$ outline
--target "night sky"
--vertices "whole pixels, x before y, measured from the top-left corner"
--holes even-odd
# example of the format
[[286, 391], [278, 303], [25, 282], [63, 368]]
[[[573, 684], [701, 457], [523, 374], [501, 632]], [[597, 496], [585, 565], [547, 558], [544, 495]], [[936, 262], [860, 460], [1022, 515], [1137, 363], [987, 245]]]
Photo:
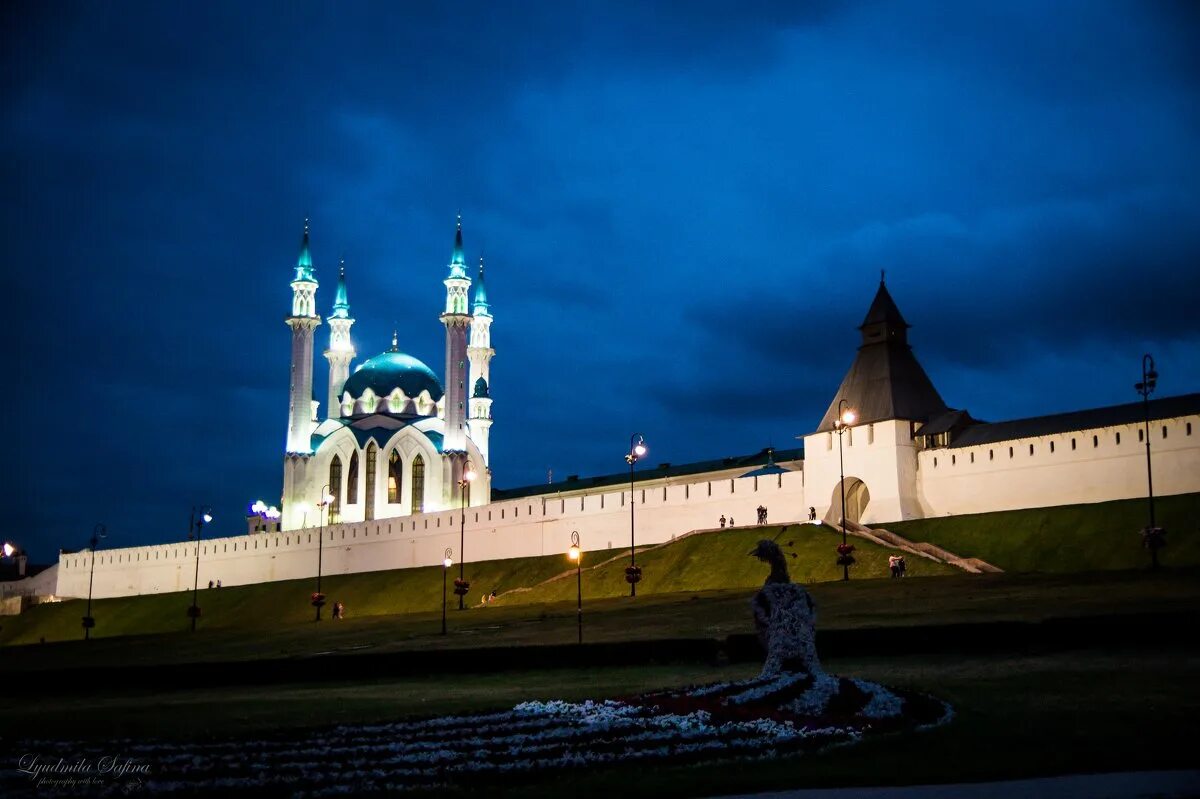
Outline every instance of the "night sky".
[[[860, 324], [885, 268], [889, 288], [909, 323], [916, 354], [948, 403], [989, 421], [1133, 401], [1143, 351], [1157, 356], [1160, 396], [1200, 391], [1200, 22], [1195, 4], [1142, 2], [850, 3], [554, 3], [7, 3], [0, 5], [5, 271], [9, 340], [4, 385], [7, 479], [0, 533], [43, 561], [85, 544], [95, 522], [108, 524], [110, 547], [184, 539], [192, 504], [214, 505], [213, 534], [245, 532], [243, 506], [257, 498], [278, 502], [287, 419], [290, 282], [305, 217], [310, 217], [320, 313], [329, 314], [339, 259], [345, 258], [359, 360], [387, 349], [395, 325], [401, 348], [443, 373], [442, 287], [459, 210], [470, 264], [486, 256], [494, 325], [492, 465], [499, 488], [622, 469], [630, 432], [644, 432], [656, 465], [790, 446], [815, 427], [854, 356]], [[318, 356], [316, 394], [324, 399], [325, 361]]]

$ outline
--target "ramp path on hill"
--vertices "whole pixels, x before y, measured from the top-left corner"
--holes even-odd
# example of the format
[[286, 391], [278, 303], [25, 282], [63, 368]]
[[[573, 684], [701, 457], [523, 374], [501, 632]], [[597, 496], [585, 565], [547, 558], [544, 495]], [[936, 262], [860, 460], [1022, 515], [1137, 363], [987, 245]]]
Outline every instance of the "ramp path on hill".
[[914, 542], [882, 527], [872, 528], [846, 520], [846, 532], [884, 547], [896, 549], [961, 569], [970, 573], [999, 573], [1003, 570], [978, 558], [963, 558], [941, 547], [925, 542]]
[[[1001, 569], [977, 558], [964, 558], [935, 545], [923, 542], [915, 542], [882, 528], [873, 528], [847, 521], [846, 532], [884, 548], [910, 554], [961, 569], [969, 573], [1001, 573]], [[735, 527], [695, 529], [675, 536], [669, 541], [658, 544], [635, 547], [636, 554], [648, 553], [665, 548], [690, 537], [733, 531], [745, 531], [754, 529], [761, 525], [744, 525]], [[574, 577], [578, 570], [571, 568], [532, 585], [513, 588], [497, 593], [497, 599], [527, 593], [546, 585]], [[581, 567], [582, 572], [590, 573], [627, 559], [629, 554], [623, 552], [596, 563]], [[778, 539], [792, 527], [814, 525], [814, 522], [791, 521], [782, 523], [782, 527], [772, 523], [763, 532], [777, 530], [771, 538]], [[837, 525], [819, 521], [816, 525], [841, 530]]]

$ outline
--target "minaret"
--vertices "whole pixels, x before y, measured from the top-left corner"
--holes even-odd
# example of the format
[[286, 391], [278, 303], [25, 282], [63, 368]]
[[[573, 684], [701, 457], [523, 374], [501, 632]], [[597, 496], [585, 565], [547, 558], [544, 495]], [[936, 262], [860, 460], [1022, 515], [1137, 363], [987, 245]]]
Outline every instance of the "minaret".
[[446, 329], [445, 412], [445, 428], [443, 444], [443, 451], [447, 453], [462, 453], [466, 451], [467, 351], [467, 330], [472, 321], [468, 309], [468, 295], [471, 282], [465, 266], [460, 216], [458, 220], [454, 248], [447, 278], [444, 282], [446, 289], [445, 311], [439, 316]]
[[329, 347], [323, 354], [329, 363], [327, 418], [341, 418], [340, 396], [343, 386], [349, 375], [349, 366], [356, 354], [350, 336], [350, 330], [355, 321], [350, 317], [347, 296], [344, 263], [344, 259], [340, 266], [338, 284], [332, 313], [329, 317], [330, 334]]
[[487, 466], [489, 459], [489, 435], [492, 422], [490, 388], [490, 361], [494, 354], [490, 341], [490, 327], [493, 319], [487, 297], [484, 275], [484, 260], [480, 257], [478, 278], [474, 292], [470, 338], [470, 345], [467, 350], [470, 364], [469, 384], [472, 389], [469, 424], [472, 439], [478, 447]]
[[308, 220], [306, 220], [301, 249], [291, 286], [293, 291], [292, 314], [284, 320], [292, 331], [289, 418], [286, 452], [290, 454], [311, 454], [313, 359], [314, 330], [322, 322], [315, 309], [315, 295], [318, 285], [314, 275], [309, 246]]

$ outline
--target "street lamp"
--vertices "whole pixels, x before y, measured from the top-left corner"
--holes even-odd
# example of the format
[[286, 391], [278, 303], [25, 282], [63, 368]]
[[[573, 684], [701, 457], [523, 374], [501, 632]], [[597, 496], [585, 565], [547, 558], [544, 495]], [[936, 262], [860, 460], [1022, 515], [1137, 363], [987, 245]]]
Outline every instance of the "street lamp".
[[461, 500], [460, 507], [461, 511], [460, 528], [460, 573], [459, 578], [455, 580], [455, 592], [459, 598], [459, 610], [465, 610], [465, 597], [471, 585], [465, 580], [464, 568], [465, 564], [465, 512], [468, 489], [471, 483], [476, 479], [477, 475], [470, 460], [465, 460], [463, 476], [458, 482]]
[[568, 551], [568, 555], [569, 559], [575, 562], [577, 571], [577, 619], [578, 641], [579, 645], [583, 643], [582, 627], [582, 603], [581, 580], [581, 569], [582, 553], [579, 534], [576, 530], [571, 532], [571, 545]]
[[[94, 526], [93, 534], [90, 540], [91, 559], [89, 579], [88, 601], [86, 614], [81, 622], [85, 632], [85, 641], [90, 640], [90, 631], [96, 624], [91, 612], [93, 581], [94, 575], [95, 555], [99, 542], [106, 537], [106, 525], [99, 523]], [[4, 551], [7, 557], [10, 553], [11, 544], [4, 544]]]
[[634, 464], [647, 453], [648, 449], [641, 434], [635, 433], [631, 435], [629, 452], [625, 455], [630, 471], [630, 510], [631, 532], [631, 558], [630, 565], [626, 570], [626, 579], [631, 588], [630, 597], [636, 597], [636, 584], [641, 580], [641, 569], [636, 565], [635, 544], [634, 483]]
[[1158, 550], [1166, 545], [1165, 535], [1166, 531], [1156, 525], [1155, 518], [1151, 460], [1151, 440], [1149, 424], [1150, 414], [1148, 402], [1150, 394], [1155, 390], [1158, 376], [1152, 355], [1148, 353], [1143, 356], [1142, 367], [1142, 381], [1135, 385], [1135, 390], [1143, 397], [1144, 419], [1144, 434], [1146, 453], [1148, 492], [1149, 525], [1142, 532], [1144, 546], [1151, 551], [1153, 571], [1158, 569]]
[[447, 635], [447, 618], [446, 614], [447, 608], [447, 573], [453, 562], [453, 549], [448, 547], [444, 551], [443, 571], [442, 619], [441, 634]]
[[842, 435], [856, 420], [856, 414], [849, 406], [848, 401], [844, 398], [839, 401], [838, 408], [838, 416], [834, 422], [834, 428], [838, 435], [839, 461], [841, 504], [841, 524], [842, 542], [838, 549], [838, 564], [843, 566], [843, 581], [849, 581], [849, 567], [855, 560], [852, 554], [854, 547], [847, 543], [846, 532], [846, 505]]
[[268, 506], [261, 500], [257, 500], [250, 508], [251, 512], [255, 514], [265, 522], [264, 527], [264, 532], [271, 532], [271, 528], [272, 524], [278, 521], [281, 515], [279, 509], [275, 506]]
[[188, 609], [187, 614], [191, 620], [191, 631], [195, 633], [198, 619], [201, 613], [198, 603], [198, 575], [200, 551], [200, 543], [203, 526], [212, 521], [211, 509], [207, 506], [193, 506], [189, 524], [189, 540], [193, 537], [192, 533], [194, 528], [195, 534], [194, 538], [195, 544], [195, 565], [193, 599], [193, 603]]
[[317, 504], [321, 514], [318, 545], [318, 565], [316, 591], [312, 597], [312, 604], [316, 610], [315, 621], [321, 621], [321, 609], [325, 602], [325, 598], [321, 590], [324, 523], [327, 509], [333, 502], [335, 498], [330, 491], [330, 487], [327, 483], [321, 490], [321, 499]]
[[4, 557], [11, 558], [16, 551], [16, 547], [10, 542], [4, 542], [2, 549]]

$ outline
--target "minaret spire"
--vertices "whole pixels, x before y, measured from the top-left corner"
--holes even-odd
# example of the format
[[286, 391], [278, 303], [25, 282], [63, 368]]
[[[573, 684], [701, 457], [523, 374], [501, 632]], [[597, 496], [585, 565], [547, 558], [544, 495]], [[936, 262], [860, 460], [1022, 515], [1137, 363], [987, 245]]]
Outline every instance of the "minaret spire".
[[480, 450], [486, 464], [490, 461], [489, 448], [490, 430], [492, 423], [490, 384], [490, 360], [495, 354], [490, 342], [490, 327], [493, 320], [484, 279], [484, 258], [480, 256], [478, 280], [475, 286], [469, 345], [467, 352], [470, 364], [470, 375], [468, 383], [471, 389], [469, 427], [472, 440]]
[[302, 525], [302, 515], [298, 510], [306, 490], [303, 474], [307, 468], [308, 458], [312, 453], [311, 437], [316, 421], [316, 403], [312, 398], [314, 366], [313, 362], [314, 330], [322, 321], [316, 310], [316, 292], [318, 284], [315, 278], [309, 243], [307, 219], [291, 286], [293, 294], [291, 314], [284, 320], [291, 330], [291, 357], [288, 430], [286, 445], [284, 488], [284, 529], [294, 529]]
[[350, 338], [350, 330], [355, 321], [350, 315], [345, 274], [345, 262], [342, 258], [339, 270], [339, 278], [332, 312], [328, 320], [330, 328], [329, 346], [323, 354], [329, 363], [326, 418], [336, 419], [342, 417], [340, 395], [343, 387], [349, 376], [350, 363], [357, 354]]
[[[447, 454], [460, 452], [464, 461], [467, 447], [466, 409], [467, 397], [467, 331], [471, 321], [469, 310], [469, 293], [471, 282], [465, 263], [461, 219], [460, 215], [457, 220], [454, 245], [447, 279], [443, 281], [446, 288], [446, 304], [440, 318], [446, 329], [446, 355], [444, 409], [445, 427], [442, 450]], [[457, 463], [455, 481], [462, 464]]]
[[450, 278], [467, 278], [467, 273], [466, 268], [462, 233], [461, 212], [457, 217], [455, 240], [450, 265]]

